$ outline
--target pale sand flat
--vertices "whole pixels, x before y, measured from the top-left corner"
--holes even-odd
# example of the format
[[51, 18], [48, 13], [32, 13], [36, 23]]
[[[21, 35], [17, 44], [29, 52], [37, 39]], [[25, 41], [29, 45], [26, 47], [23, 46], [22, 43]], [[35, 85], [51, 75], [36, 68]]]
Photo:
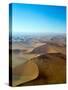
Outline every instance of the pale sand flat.
[[13, 69], [12, 75], [13, 73], [12, 78], [12, 86], [16, 86], [20, 84], [22, 84], [29, 81], [36, 79], [39, 75], [39, 71], [38, 67], [34, 62], [30, 61], [29, 61], [24, 64], [22, 64]]

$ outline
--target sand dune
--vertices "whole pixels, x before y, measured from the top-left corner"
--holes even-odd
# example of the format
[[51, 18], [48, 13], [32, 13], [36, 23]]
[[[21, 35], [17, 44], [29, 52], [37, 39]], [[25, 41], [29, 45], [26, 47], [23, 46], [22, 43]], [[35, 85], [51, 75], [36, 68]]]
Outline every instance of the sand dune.
[[66, 81], [66, 62], [65, 55], [64, 55], [60, 53], [50, 53], [46, 55], [45, 54], [38, 57], [32, 59], [33, 62], [36, 63], [39, 69], [39, 76], [34, 80], [21, 84], [20, 85], [20, 86], [24, 85], [22, 86], [29, 85], [37, 85], [50, 84], [65, 83]]
[[47, 45], [45, 44], [46, 45], [42, 45], [33, 49], [31, 52], [32, 53], [40, 54], [47, 53]]
[[39, 47], [34, 48], [31, 52], [32, 53], [40, 54], [49, 53], [60, 53], [65, 54], [66, 52], [66, 48], [63, 46], [58, 45], [58, 44], [47, 42], [46, 44]]

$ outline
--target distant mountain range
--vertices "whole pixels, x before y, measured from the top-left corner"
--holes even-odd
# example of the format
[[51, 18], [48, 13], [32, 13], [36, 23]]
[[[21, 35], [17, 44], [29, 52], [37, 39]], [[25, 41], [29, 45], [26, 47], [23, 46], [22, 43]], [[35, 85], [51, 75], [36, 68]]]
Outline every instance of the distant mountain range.
[[24, 43], [32, 41], [33, 39], [37, 39], [41, 41], [52, 40], [50, 41], [55, 41], [55, 42], [59, 40], [62, 40], [64, 43], [66, 41], [66, 37], [65, 34], [60, 35], [62, 34], [58, 35], [51, 35], [53, 34], [49, 35], [43, 34], [44, 35], [40, 34], [42, 35], [36, 35], [24, 34], [18, 34], [20, 35], [16, 34], [18, 35], [9, 36], [9, 40], [11, 41], [12, 39], [12, 42], [23, 42]]

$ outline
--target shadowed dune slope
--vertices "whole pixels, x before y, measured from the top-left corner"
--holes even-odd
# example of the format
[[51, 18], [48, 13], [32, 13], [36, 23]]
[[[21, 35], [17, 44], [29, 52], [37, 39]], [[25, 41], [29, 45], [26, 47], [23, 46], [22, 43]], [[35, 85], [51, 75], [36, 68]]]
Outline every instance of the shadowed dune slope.
[[40, 46], [33, 49], [31, 52], [32, 53], [40, 54], [47, 53], [47, 45], [46, 44], [41, 46]]

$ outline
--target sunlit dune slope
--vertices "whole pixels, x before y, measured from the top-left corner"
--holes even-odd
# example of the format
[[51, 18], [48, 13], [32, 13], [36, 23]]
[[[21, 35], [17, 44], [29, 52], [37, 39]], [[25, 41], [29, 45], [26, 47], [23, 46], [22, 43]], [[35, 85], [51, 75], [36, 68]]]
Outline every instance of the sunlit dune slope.
[[39, 71], [37, 65], [31, 61], [28, 61], [30, 62], [26, 62], [25, 64], [22, 64], [16, 67], [12, 70], [13, 75], [12, 78], [12, 85], [15, 86], [19, 85], [19, 84], [27, 82], [33, 80], [37, 78], [39, 74]]

